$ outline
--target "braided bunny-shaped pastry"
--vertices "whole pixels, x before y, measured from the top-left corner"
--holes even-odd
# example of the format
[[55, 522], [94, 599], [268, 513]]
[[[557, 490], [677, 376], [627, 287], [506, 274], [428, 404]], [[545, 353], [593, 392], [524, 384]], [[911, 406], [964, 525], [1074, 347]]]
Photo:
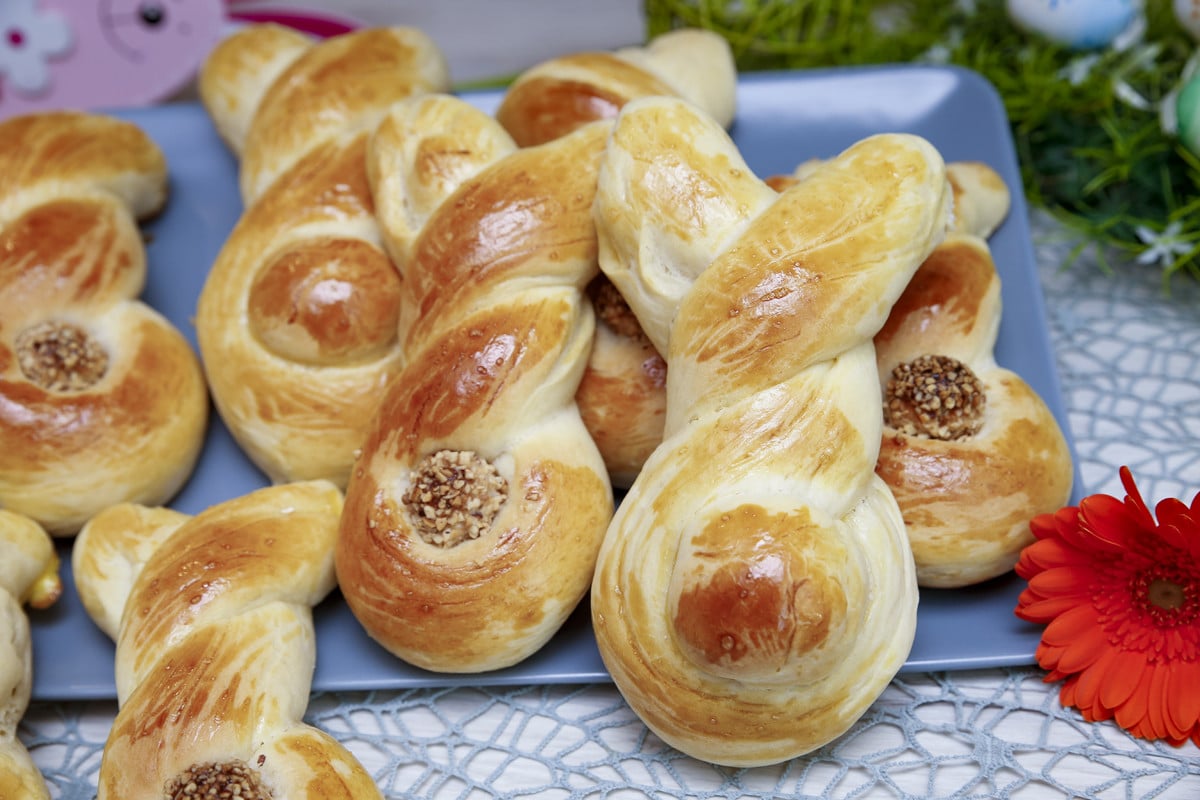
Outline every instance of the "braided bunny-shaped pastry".
[[349, 607], [370, 635], [399, 658], [427, 669], [446, 672], [476, 672], [510, 666], [541, 648], [587, 592], [595, 557], [612, 511], [612, 491], [600, 456], [581, 420], [573, 398], [591, 346], [593, 319], [582, 289], [597, 271], [595, 234], [590, 211], [608, 125], [600, 122], [544, 145], [519, 150], [493, 119], [453, 97], [438, 95], [401, 102], [379, 128], [372, 143], [370, 167], [381, 221], [404, 279], [401, 332], [406, 364], [383, 398], [350, 479], [337, 550], [338, 578]]
[[205, 369], [217, 409], [244, 451], [274, 482], [323, 478], [344, 486], [353, 457], [384, 386], [399, 369], [401, 354], [396, 336], [400, 278], [383, 249], [366, 176], [366, 144], [370, 132], [392, 103], [415, 93], [445, 88], [448, 80], [441, 55], [426, 35], [408, 28], [367, 29], [310, 45], [303, 37], [272, 26], [251, 26], [224, 40], [205, 63], [200, 82], [201, 94], [218, 130], [241, 157], [240, 175], [245, 211], [218, 255], [199, 297], [197, 327]]
[[101, 115], [61, 112], [10, 119], [0, 125], [0, 453], [0, 505], [34, 518], [54, 536], [72, 536], [92, 514], [122, 500], [159, 504], [173, 496], [192, 473], [207, 425], [208, 399], [199, 362], [185, 338], [168, 320], [137, 299], [146, 278], [145, 252], [136, 220], [156, 213], [166, 200], [166, 164], [158, 146], [133, 124]]
[[720, 764], [745, 766], [783, 761], [821, 746], [844, 732], [884, 689], [909, 654], [914, 633], [917, 591], [911, 555], [896, 502], [874, 470], [881, 434], [880, 396], [871, 339], [915, 270], [944, 233], [950, 204], [944, 165], [936, 150], [919, 136], [877, 135], [853, 145], [792, 190], [779, 194], [755, 177], [721, 127], [679, 99], [653, 98], [627, 104], [619, 118], [601, 168], [595, 211], [602, 264], [668, 362], [665, 436], [616, 512], [600, 555], [591, 592], [594, 627], [603, 660], [632, 709], [666, 742], [692, 756]]
[[1022, 378], [995, 362], [994, 351], [1001, 316], [1000, 283], [987, 242], [972, 233], [954, 232], [926, 259], [893, 309], [886, 325], [875, 338], [880, 383], [884, 386], [884, 433], [877, 471], [890, 486], [903, 512], [921, 586], [952, 588], [981, 582], [1013, 569], [1022, 548], [1034, 540], [1028, 523], [1037, 514], [1054, 512], [1068, 502], [1073, 480], [1073, 462], [1065, 437], [1048, 406]]
[[5, 645], [0, 651], [0, 798], [39, 800], [50, 797], [45, 782], [17, 735], [18, 725], [28, 705], [32, 682], [32, 666], [29, 624], [22, 607], [26, 603], [34, 608], [46, 608], [57, 600], [61, 592], [57, 555], [51, 538], [34, 520], [0, 508], [0, 639]]
[[[919, 268], [875, 340], [878, 369], [884, 392], [884, 431], [877, 471], [893, 490], [905, 521], [921, 587], [955, 588], [978, 583], [1009, 571], [1033, 536], [1027, 524], [1035, 515], [1054, 511], [1067, 503], [1073, 480], [1073, 466], [1066, 440], [1048, 407], [1018, 375], [995, 364], [994, 353], [1001, 315], [1000, 284], [986, 239], [1005, 220], [1012, 200], [1002, 177], [984, 162], [960, 161], [946, 165], [955, 204], [949, 236]], [[768, 179], [778, 190], [802, 180], [817, 162], [802, 164], [793, 175]]]
[[116, 641], [115, 672], [119, 710], [105, 746], [99, 774], [99, 799], [150, 800], [237, 796], [246, 800], [357, 800], [381, 797], [371, 777], [342, 745], [325, 733], [304, 723], [316, 654], [312, 610], [335, 586], [333, 555], [342, 498], [337, 488], [325, 480], [268, 487], [214, 506], [193, 517], [169, 509], [123, 504], [108, 509], [89, 521], [76, 542], [72, 562], [80, 598], [95, 623]]
[[[736, 102], [736, 67], [727, 41], [712, 32], [687, 29], [663, 34], [644, 47], [632, 47], [612, 52], [592, 52], [564, 55], [535, 66], [518, 77], [503, 98], [496, 117], [520, 144], [542, 143], [595, 120], [615, 117], [623, 104], [637, 97], [668, 94], [689, 99], [725, 125], [732, 123]], [[602, 273], [589, 284], [588, 293], [596, 313], [596, 332], [592, 352], [576, 397], [582, 416], [602, 455], [614, 484], [627, 488], [661, 438], [665, 413], [665, 362], [641, 330], [637, 320], [618, 291]]]

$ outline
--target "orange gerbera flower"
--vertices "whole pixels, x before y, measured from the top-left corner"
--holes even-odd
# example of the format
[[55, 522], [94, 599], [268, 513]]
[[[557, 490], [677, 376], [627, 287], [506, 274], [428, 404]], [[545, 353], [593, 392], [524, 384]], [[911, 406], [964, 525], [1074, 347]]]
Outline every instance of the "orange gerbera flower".
[[1075, 506], [1035, 517], [1030, 526], [1037, 540], [1023, 550], [1015, 571], [1028, 582], [1015, 611], [1019, 618], [1047, 625], [1035, 654], [1039, 664], [1048, 671], [1046, 682], [1064, 680], [1059, 696], [1064, 705], [1077, 707], [1087, 721], [1112, 720], [1138, 738], [1166, 740], [1177, 747], [1190, 739], [1200, 746], [1200, 492], [1189, 506], [1174, 498], [1159, 502], [1153, 515], [1140, 496], [1129, 469], [1122, 467], [1119, 474], [1128, 495], [1123, 502], [1104, 494], [1091, 495]]

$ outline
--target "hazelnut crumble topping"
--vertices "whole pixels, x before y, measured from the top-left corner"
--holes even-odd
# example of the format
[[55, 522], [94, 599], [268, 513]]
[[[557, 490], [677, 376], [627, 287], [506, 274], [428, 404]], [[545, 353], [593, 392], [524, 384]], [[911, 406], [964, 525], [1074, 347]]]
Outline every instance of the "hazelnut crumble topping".
[[602, 274], [595, 279], [590, 287], [590, 293], [597, 316], [617, 334], [629, 338], [640, 339], [645, 335], [638, 320], [617, 288]]
[[426, 457], [414, 469], [412, 483], [401, 499], [419, 536], [428, 543], [449, 548], [468, 540], [477, 538], [490, 527], [504, 503], [508, 489], [507, 482], [492, 464], [470, 451], [443, 450]]
[[97, 383], [107, 371], [108, 357], [103, 348], [82, 329], [74, 325], [58, 321], [47, 321], [23, 330], [16, 339], [16, 348], [20, 369], [26, 378], [46, 390], [65, 392], [83, 391]]
[[968, 366], [950, 356], [924, 355], [894, 368], [886, 387], [884, 407], [885, 422], [904, 434], [948, 441], [961, 439], [974, 435], [980, 430], [986, 399], [981, 381]]
[[165, 800], [190, 800], [194, 798], [209, 798], [213, 800], [225, 800], [236, 798], [243, 800], [272, 800], [272, 794], [262, 783], [258, 772], [239, 759], [223, 763], [207, 763], [193, 765], [170, 781], [165, 788]]

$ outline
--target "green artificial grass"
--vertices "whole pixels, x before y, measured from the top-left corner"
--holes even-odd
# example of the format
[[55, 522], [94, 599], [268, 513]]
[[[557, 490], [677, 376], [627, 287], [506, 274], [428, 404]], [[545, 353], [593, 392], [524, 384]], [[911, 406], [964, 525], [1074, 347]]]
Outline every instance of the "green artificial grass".
[[704, 27], [722, 35], [730, 42], [740, 71], [914, 62], [949, 63], [973, 69], [991, 81], [1004, 100], [1020, 161], [1025, 191], [1031, 203], [1052, 212], [1080, 237], [1080, 248], [1094, 244], [1102, 268], [1112, 269], [1105, 253], [1123, 253], [1122, 262], [1162, 271], [1164, 285], [1177, 273], [1200, 279], [1200, 159], [1162, 128], [1160, 105], [1170, 103], [1197, 45], [1176, 21], [1170, 0], [1146, 0], [1144, 35], [1125, 47], [1076, 52], [1014, 27], [1001, 0], [663, 0], [646, 0], [647, 38], [677, 27]]

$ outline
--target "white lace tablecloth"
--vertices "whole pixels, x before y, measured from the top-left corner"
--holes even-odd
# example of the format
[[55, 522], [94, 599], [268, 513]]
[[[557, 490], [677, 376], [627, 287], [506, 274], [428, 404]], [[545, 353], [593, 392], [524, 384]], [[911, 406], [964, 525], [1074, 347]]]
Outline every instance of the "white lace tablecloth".
[[[740, 770], [713, 767], [671, 751], [643, 726], [612, 685], [433, 689], [314, 696], [307, 719], [344, 741], [373, 773], [388, 798], [536, 797], [541, 798], [1055, 798], [1200, 798], [1200, 750], [1136, 741], [1111, 723], [1090, 724], [1058, 703], [1056, 685], [1044, 685], [1039, 668], [901, 675], [849, 733], [815, 753], [775, 767]], [[1116, 469], [1129, 464], [1148, 503], [1169, 495], [1189, 501], [1200, 488], [1200, 281], [1175, 279], [1167, 296], [1154, 266], [1116, 264], [1108, 275], [1086, 257], [1067, 271], [1059, 268], [1068, 249], [1054, 225], [1039, 217], [1034, 225], [1048, 320], [1085, 493], [1123, 494]], [[32, 704], [19, 731], [58, 799], [83, 800], [93, 798], [103, 743], [116, 710], [114, 702], [38, 703]]]

